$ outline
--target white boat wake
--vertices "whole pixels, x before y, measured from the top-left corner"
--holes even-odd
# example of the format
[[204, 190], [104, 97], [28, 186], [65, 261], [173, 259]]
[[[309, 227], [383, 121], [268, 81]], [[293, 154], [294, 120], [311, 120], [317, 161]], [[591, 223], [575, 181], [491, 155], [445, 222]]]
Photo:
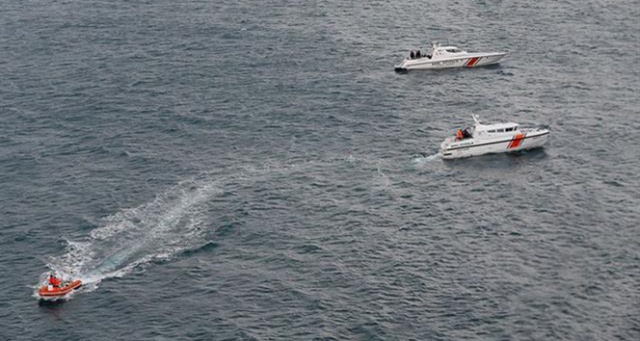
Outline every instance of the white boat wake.
[[[134, 208], [126, 209], [105, 218], [101, 226], [91, 231], [87, 237], [80, 240], [67, 240], [67, 251], [64, 255], [48, 257], [46, 266], [66, 281], [80, 279], [83, 285], [77, 292], [73, 292], [61, 299], [67, 300], [77, 293], [94, 291], [102, 280], [115, 277], [121, 277], [143, 268], [145, 264], [158, 260], [168, 260], [182, 253], [198, 249], [211, 243], [211, 220], [216, 218], [211, 215], [211, 205], [212, 199], [222, 194], [225, 186], [227, 191], [240, 191], [251, 187], [251, 183], [268, 179], [285, 174], [296, 173], [303, 174], [311, 167], [315, 168], [320, 165], [331, 166], [345, 163], [351, 166], [355, 164], [375, 165], [375, 180], [380, 190], [387, 190], [393, 183], [383, 171], [383, 161], [349, 156], [294, 164], [268, 163], [261, 167], [246, 167], [235, 174], [218, 180], [184, 181], [158, 196], [152, 201]], [[41, 274], [38, 282], [34, 287], [34, 297], [39, 298], [37, 290], [42, 285], [46, 283], [49, 271]], [[425, 162], [437, 158], [439, 154], [422, 158]]]
[[[206, 243], [207, 220], [205, 204], [212, 198], [223, 193], [216, 182], [207, 182], [185, 181], [157, 197], [151, 202], [135, 208], [124, 210], [106, 218], [106, 225], [92, 231], [87, 239], [82, 241], [67, 241], [68, 252], [62, 256], [49, 258], [47, 266], [66, 279], [80, 279], [83, 283], [82, 291], [93, 291], [104, 278], [120, 277], [153, 260], [169, 259], [181, 252], [198, 248]], [[48, 272], [41, 274], [40, 283], [44, 283]]]
[[431, 155], [423, 155], [416, 157], [412, 160], [413, 164], [418, 165], [423, 165], [439, 158], [443, 155], [442, 154], [438, 152], [438, 153]]

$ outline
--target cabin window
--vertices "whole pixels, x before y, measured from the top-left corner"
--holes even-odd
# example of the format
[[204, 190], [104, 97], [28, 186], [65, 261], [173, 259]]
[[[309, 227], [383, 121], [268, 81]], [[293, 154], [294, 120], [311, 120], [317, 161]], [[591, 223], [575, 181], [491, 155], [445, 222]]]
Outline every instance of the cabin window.
[[488, 133], [494, 133], [497, 131], [493, 130], [488, 130]]
[[457, 53], [460, 52], [456, 49], [448, 49], [445, 51], [452, 53]]
[[504, 129], [498, 129], [497, 132], [504, 132]]
[[513, 128], [506, 128], [505, 130], [506, 132], [510, 132], [513, 131]]

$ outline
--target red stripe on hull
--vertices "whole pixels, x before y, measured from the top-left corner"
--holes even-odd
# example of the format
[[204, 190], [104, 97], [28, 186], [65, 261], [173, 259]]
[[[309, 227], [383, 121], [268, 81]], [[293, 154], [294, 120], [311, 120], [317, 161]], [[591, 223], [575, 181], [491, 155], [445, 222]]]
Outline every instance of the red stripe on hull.
[[473, 58], [472, 58], [467, 62], [466, 67], [474, 67], [480, 59], [480, 57], [475, 57]]
[[507, 149], [511, 149], [519, 147], [522, 143], [523, 139], [524, 141], [525, 134], [518, 134], [514, 136], [514, 137], [507, 147]]

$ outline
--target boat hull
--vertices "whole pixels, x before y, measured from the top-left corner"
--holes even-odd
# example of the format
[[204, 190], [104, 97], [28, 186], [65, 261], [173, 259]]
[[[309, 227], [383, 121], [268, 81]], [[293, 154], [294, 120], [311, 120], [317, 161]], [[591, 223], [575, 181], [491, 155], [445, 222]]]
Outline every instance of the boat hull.
[[56, 299], [67, 295], [82, 286], [82, 283], [79, 279], [74, 281], [70, 282], [63, 286], [59, 288], [53, 288], [47, 285], [43, 286], [39, 289], [38, 294], [41, 299]]
[[399, 65], [395, 67], [395, 71], [400, 73], [412, 70], [432, 70], [454, 68], [472, 68], [492, 65], [498, 63], [508, 53], [504, 52], [499, 53], [483, 54], [470, 54], [466, 56], [447, 59], [441, 59], [437, 60], [426, 58], [427, 57], [416, 59], [406, 59]]
[[532, 149], [541, 147], [548, 142], [549, 134], [549, 130], [539, 130], [541, 131], [530, 132], [519, 134], [507, 139], [503, 138], [499, 138], [494, 140], [478, 142], [473, 139], [462, 140], [454, 142], [450, 140], [446, 140], [442, 145], [441, 152], [443, 159], [452, 159], [469, 157], [495, 153], [509, 153]]

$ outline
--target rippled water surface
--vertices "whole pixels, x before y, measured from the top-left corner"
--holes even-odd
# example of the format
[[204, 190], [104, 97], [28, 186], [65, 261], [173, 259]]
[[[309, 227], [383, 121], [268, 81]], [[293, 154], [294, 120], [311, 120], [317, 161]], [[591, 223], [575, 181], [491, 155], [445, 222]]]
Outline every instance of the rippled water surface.
[[[640, 138], [640, 27], [637, 1], [364, 1], [124, 1], [34, 0], [3, 2], [0, 13], [0, 206], [0, 266], [5, 299], [0, 304], [0, 340], [147, 340], [640, 340]], [[516, 155], [496, 155], [444, 162], [437, 154], [439, 143], [458, 127], [470, 124], [472, 112], [491, 122], [505, 120], [549, 127], [552, 136], [546, 148]], [[511, 53], [500, 65], [486, 68], [395, 74], [392, 68], [412, 49], [427, 48], [431, 40], [456, 45], [471, 51], [507, 50]], [[36, 286], [50, 268], [88, 284], [67, 300], [41, 305], [34, 296]]]

